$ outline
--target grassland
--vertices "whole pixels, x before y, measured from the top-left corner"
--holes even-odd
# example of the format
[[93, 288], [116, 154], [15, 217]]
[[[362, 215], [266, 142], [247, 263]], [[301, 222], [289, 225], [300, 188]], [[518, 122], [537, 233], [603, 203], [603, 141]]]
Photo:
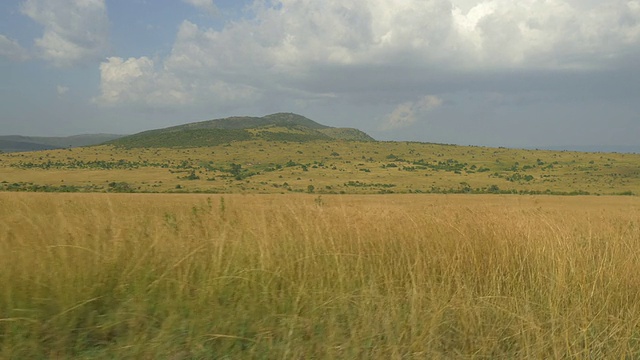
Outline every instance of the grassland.
[[338, 196], [334, 195], [54, 194], [0, 192], [0, 358], [252, 359], [384, 359], [607, 358], [640, 358], [640, 200], [636, 197], [577, 197], [482, 195], [442, 195]]
[[[177, 359], [222, 358], [288, 359], [561, 358], [640, 358], [640, 276], [640, 197], [640, 189], [640, 155], [523, 150], [400, 142], [314, 140], [306, 133], [273, 126], [268, 129], [248, 129], [246, 141], [226, 141], [236, 129], [203, 138], [197, 147], [122, 147], [109, 145], [0, 155], [0, 358], [162, 358]], [[185, 129], [178, 143], [183, 144], [195, 138]]]
[[303, 142], [251, 140], [231, 142], [214, 146], [183, 148], [130, 148], [103, 146], [24, 153], [0, 154], [0, 191], [131, 192], [256, 193], [260, 194], [312, 192], [318, 194], [439, 193], [457, 193], [476, 194], [491, 193], [590, 195], [640, 195], [640, 155], [525, 150], [400, 142], [313, 141]]

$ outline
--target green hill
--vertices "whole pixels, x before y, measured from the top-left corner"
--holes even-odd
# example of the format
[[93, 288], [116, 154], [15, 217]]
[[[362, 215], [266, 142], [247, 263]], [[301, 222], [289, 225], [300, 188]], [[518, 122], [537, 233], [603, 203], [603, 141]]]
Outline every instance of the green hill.
[[231, 142], [258, 139], [277, 141], [305, 142], [319, 140], [337, 140], [376, 141], [368, 135], [360, 130], [348, 128], [335, 128], [320, 124], [303, 116], [291, 113], [278, 113], [261, 117], [232, 117], [191, 123], [160, 129], [146, 131], [114, 140], [108, 143], [118, 146], [131, 148], [148, 147], [191, 147], [214, 146]]
[[14, 135], [6, 136], [0, 136], [0, 151], [5, 152], [13, 152], [34, 151], [85, 146], [95, 145], [99, 144], [122, 137], [124, 135], [104, 134], [85, 134], [63, 137], [35, 137]]
[[10, 139], [0, 139], [0, 152], [18, 152], [31, 151], [46, 150], [55, 149], [59, 147], [39, 143], [35, 143], [27, 141], [14, 140]]
[[319, 131], [333, 139], [344, 140], [367, 141], [376, 141], [367, 134], [357, 129], [351, 128], [326, 128], [324, 129], [320, 129]]

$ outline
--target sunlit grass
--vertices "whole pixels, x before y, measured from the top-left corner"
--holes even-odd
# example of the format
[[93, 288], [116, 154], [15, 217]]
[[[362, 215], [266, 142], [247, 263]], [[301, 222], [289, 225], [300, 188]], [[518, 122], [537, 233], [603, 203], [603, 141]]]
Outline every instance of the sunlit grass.
[[[237, 142], [211, 147], [181, 148], [141, 148], [131, 149], [103, 146], [35, 152], [0, 154], [0, 190], [22, 191], [32, 189], [33, 185], [50, 187], [46, 191], [61, 191], [61, 186], [75, 186], [77, 191], [100, 192], [119, 191], [109, 184], [125, 182], [128, 190], [139, 192], [277, 193], [307, 192], [310, 184], [316, 194], [374, 194], [391, 191], [395, 193], [492, 192], [559, 194], [588, 193], [594, 195], [640, 195], [640, 154], [615, 154], [543, 151], [401, 142], [360, 142], [338, 141], [285, 142], [256, 140]], [[241, 167], [240, 177], [230, 172], [231, 163]]]
[[0, 358], [260, 358], [365, 358], [636, 358], [640, 356], [640, 205], [638, 198], [581, 198], [474, 196], [255, 196], [23, 194], [0, 193]]

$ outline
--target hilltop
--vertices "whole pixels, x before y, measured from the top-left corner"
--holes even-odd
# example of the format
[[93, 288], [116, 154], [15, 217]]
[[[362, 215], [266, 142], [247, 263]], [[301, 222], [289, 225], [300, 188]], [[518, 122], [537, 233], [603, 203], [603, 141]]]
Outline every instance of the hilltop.
[[301, 115], [290, 113], [278, 113], [261, 117], [238, 116], [191, 123], [159, 129], [149, 130], [108, 142], [112, 145], [128, 148], [159, 147], [192, 147], [215, 146], [236, 141], [259, 140], [305, 142], [319, 140], [326, 140], [375, 141], [372, 137], [357, 129], [332, 127], [320, 124]]

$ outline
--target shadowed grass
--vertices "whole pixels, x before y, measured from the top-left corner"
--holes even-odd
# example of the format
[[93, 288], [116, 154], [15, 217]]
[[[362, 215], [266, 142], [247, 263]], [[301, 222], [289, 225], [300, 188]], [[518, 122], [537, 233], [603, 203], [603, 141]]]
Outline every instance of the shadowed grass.
[[640, 261], [637, 251], [640, 241], [639, 203], [637, 199], [585, 198], [560, 199], [556, 198], [429, 196], [342, 197], [284, 196], [238, 196], [156, 195], [0, 194], [0, 283], [0, 358], [82, 357], [87, 358], [363, 358], [635, 358], [640, 356]]

